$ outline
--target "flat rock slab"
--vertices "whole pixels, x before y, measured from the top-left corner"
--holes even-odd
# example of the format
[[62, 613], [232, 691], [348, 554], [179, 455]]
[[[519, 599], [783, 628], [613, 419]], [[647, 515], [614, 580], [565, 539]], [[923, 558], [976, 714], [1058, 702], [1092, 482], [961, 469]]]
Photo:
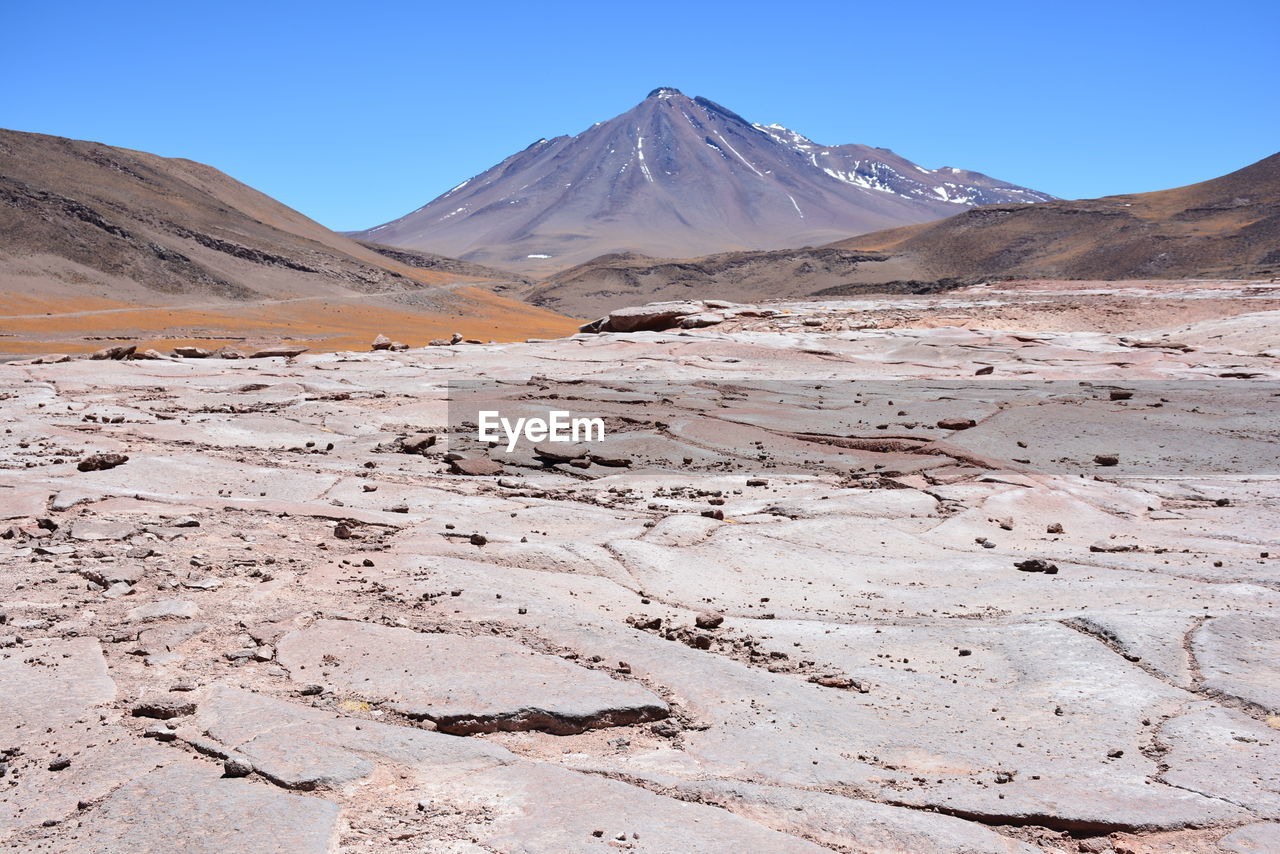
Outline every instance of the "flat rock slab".
[[72, 639], [37, 639], [22, 647], [0, 650], [0, 737], [5, 748], [21, 744], [24, 738], [36, 738], [47, 729], [57, 727], [92, 707], [114, 701], [116, 685], [109, 675], [100, 645], [96, 639], [76, 638]]
[[1167, 767], [1160, 778], [1171, 785], [1243, 806], [1260, 818], [1280, 819], [1280, 732], [1235, 710], [1214, 706], [1206, 702], [1196, 704], [1189, 712], [1165, 723], [1159, 733], [1159, 742], [1168, 749], [1163, 759]]
[[1192, 649], [1200, 666], [1205, 688], [1241, 698], [1274, 713], [1280, 711], [1280, 618], [1255, 615], [1240, 614], [1212, 618], [1206, 621], [1192, 637]]
[[215, 767], [200, 762], [183, 761], [144, 776], [120, 788], [74, 824], [60, 827], [49, 851], [69, 854], [92, 851], [96, 854], [136, 854], [140, 852], [180, 851], [184, 854], [227, 854], [231, 852], [253, 852], [257, 854], [328, 854], [335, 849], [339, 806], [326, 800], [284, 793], [267, 785], [222, 777]]
[[28, 487], [0, 484], [0, 519], [17, 519], [42, 515], [46, 511], [52, 491], [44, 487]]
[[536, 653], [517, 643], [503, 638], [423, 634], [409, 630], [356, 622], [320, 620], [311, 627], [285, 635], [277, 647], [277, 658], [296, 681], [325, 683], [342, 692], [383, 703], [411, 717], [432, 720], [441, 731], [457, 734], [538, 729], [558, 734], [578, 733], [594, 728], [625, 725], [664, 718], [670, 713], [667, 704], [645, 687], [581, 667], [557, 657]]
[[1191, 666], [1181, 641], [1194, 621], [1194, 615], [1187, 613], [1134, 613], [1130, 614], [1098, 614], [1079, 617], [1072, 621], [1073, 626], [1096, 636], [1112, 645], [1123, 654], [1130, 656], [1180, 688], [1191, 689], [1193, 682]]
[[179, 733], [184, 739], [203, 732], [229, 754], [233, 752], [248, 761], [258, 774], [282, 787], [296, 790], [335, 789], [369, 778], [380, 765], [415, 769], [440, 780], [517, 760], [504, 748], [476, 739], [464, 739], [412, 727], [390, 725], [337, 715], [219, 684], [208, 691], [193, 724]]
[[708, 781], [682, 785], [681, 791], [697, 796], [703, 803], [713, 804], [777, 830], [812, 839], [836, 851], [891, 852], [898, 854], [934, 854], [943, 850], [954, 854], [1037, 854], [1041, 849], [1001, 835], [980, 825], [945, 815], [822, 793], [729, 781]]
[[1280, 823], [1257, 823], [1241, 827], [1219, 840], [1218, 847], [1229, 854], [1268, 854], [1272, 852], [1280, 851]]
[[168, 619], [191, 619], [199, 614], [199, 608], [194, 602], [183, 600], [164, 600], [139, 606], [129, 611], [128, 618], [135, 622], [147, 622]]
[[759, 852], [786, 854], [829, 854], [830, 849], [767, 828], [722, 809], [665, 797], [618, 781], [541, 764], [518, 763], [469, 775], [461, 784], [441, 791], [445, 799], [484, 804], [489, 816], [468, 829], [484, 846], [482, 850], [516, 854], [592, 854], [619, 849], [640, 854], [741, 854]]

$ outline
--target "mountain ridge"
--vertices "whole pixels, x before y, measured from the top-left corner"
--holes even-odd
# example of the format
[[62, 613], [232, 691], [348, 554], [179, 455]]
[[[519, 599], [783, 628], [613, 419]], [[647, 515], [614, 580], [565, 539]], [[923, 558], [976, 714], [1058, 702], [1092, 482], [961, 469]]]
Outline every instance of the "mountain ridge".
[[873, 292], [926, 292], [993, 279], [1031, 278], [1112, 280], [1210, 277], [1233, 278], [1269, 278], [1280, 274], [1280, 153], [1218, 178], [1170, 190], [1069, 201], [978, 206], [946, 219], [851, 237], [821, 247], [767, 252], [735, 252], [683, 258], [658, 258], [623, 255], [603, 256], [548, 277], [523, 293], [533, 303], [580, 315], [601, 315], [615, 308], [661, 299], [712, 298], [748, 301], [772, 298], [834, 297]]

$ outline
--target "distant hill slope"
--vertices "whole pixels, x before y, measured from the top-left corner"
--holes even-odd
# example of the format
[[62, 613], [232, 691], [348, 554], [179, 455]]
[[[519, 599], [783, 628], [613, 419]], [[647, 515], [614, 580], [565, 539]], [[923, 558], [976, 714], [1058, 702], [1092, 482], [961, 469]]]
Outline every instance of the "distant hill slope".
[[582, 316], [600, 315], [616, 307], [660, 299], [695, 297], [739, 300], [853, 294], [870, 290], [923, 291], [990, 278], [1043, 278], [1098, 279], [1213, 277], [1268, 277], [1280, 274], [1280, 157], [1279, 153], [1224, 177], [1172, 190], [1087, 200], [979, 206], [943, 220], [852, 237], [817, 249], [728, 253], [685, 259], [662, 259], [631, 255], [608, 255], [551, 276], [525, 293], [534, 303]]
[[532, 280], [518, 274], [434, 253], [385, 245], [373, 242], [360, 240], [359, 244], [401, 264], [412, 268], [437, 272], [505, 282], [530, 284]]
[[[569, 326], [567, 320], [506, 299], [463, 289], [489, 277], [473, 266], [438, 259], [434, 266], [389, 256], [329, 230], [284, 205], [206, 165], [83, 141], [0, 129], [0, 315], [35, 336], [40, 330], [32, 315], [112, 311], [121, 323], [150, 307], [182, 312], [293, 301], [342, 304], [325, 323], [326, 334], [356, 324], [350, 334], [361, 337], [370, 332], [355, 321], [352, 306], [372, 300], [378, 302], [377, 322], [385, 325], [395, 306], [417, 318], [417, 327], [447, 330], [470, 323], [488, 338], [505, 323], [514, 338]], [[269, 327], [279, 335], [303, 337], [316, 332], [281, 322]], [[218, 323], [254, 325], [253, 311], [239, 311]], [[190, 327], [198, 321], [175, 315], [170, 326]], [[154, 316], [141, 328], [163, 332]], [[532, 319], [527, 330], [522, 326], [522, 314]], [[213, 321], [201, 316], [199, 330]], [[0, 333], [0, 351], [8, 346]]]
[[971, 210], [936, 223], [855, 237], [833, 244], [837, 249], [876, 250], [909, 260], [917, 278], [997, 276], [1103, 279], [1274, 275], [1280, 268], [1280, 153], [1225, 176], [1172, 190], [1074, 201], [1056, 201], [1038, 205], [994, 205]]
[[886, 149], [857, 145], [825, 147], [779, 125], [757, 125], [706, 98], [689, 98], [673, 88], [658, 88], [633, 109], [576, 135], [541, 140], [409, 214], [353, 236], [386, 244], [432, 251], [502, 268], [543, 274], [578, 264], [603, 254], [630, 251], [669, 256], [743, 249], [772, 249], [825, 243], [852, 234], [942, 218], [975, 203], [1042, 201], [1053, 197], [975, 173], [952, 168], [926, 169]]
[[206, 165], [93, 143], [5, 130], [0, 132], [0, 245], [6, 271], [17, 265], [48, 270], [48, 287], [71, 295], [92, 294], [120, 299], [176, 296], [245, 299], [350, 291], [375, 292], [441, 283], [455, 277], [418, 273], [329, 230], [284, 205]]

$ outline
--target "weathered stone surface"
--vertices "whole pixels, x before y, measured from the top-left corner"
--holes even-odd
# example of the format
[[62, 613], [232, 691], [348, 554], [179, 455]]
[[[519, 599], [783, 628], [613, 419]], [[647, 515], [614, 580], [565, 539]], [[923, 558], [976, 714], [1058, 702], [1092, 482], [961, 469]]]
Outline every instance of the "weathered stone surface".
[[25, 647], [0, 650], [0, 746], [11, 746], [39, 733], [38, 726], [55, 726], [95, 706], [111, 702], [115, 697], [115, 684], [109, 675], [98, 640], [89, 638], [33, 639]]
[[1235, 614], [1209, 618], [1191, 637], [1192, 651], [1200, 667], [1206, 688], [1243, 699], [1274, 713], [1280, 712], [1280, 618], [1253, 614]]
[[76, 823], [76, 828], [63, 830], [46, 850], [69, 853], [91, 851], [97, 854], [133, 854], [144, 851], [181, 851], [187, 854], [226, 854], [232, 850], [259, 854], [329, 854], [336, 843], [339, 806], [321, 799], [283, 793], [267, 785], [242, 780], [221, 778], [220, 772], [202, 763], [183, 759], [121, 787]]
[[284, 788], [303, 790], [340, 788], [369, 777], [380, 766], [413, 768], [441, 779], [516, 760], [513, 754], [498, 746], [477, 740], [466, 740], [418, 729], [342, 717], [221, 685], [210, 689], [190, 732], [204, 732], [227, 750], [249, 762], [256, 772]]
[[465, 804], [499, 804], [489, 820], [472, 823], [468, 828], [488, 850], [526, 854], [589, 854], [615, 847], [654, 854], [677, 851], [704, 854], [741, 854], [745, 852], [786, 852], [790, 854], [818, 854], [829, 850], [797, 837], [780, 833], [717, 808], [668, 798], [625, 783], [541, 764], [507, 765], [467, 775], [461, 791], [439, 788], [440, 796]]
[[1153, 670], [1172, 683], [1183, 688], [1192, 688], [1193, 676], [1188, 655], [1183, 646], [1183, 638], [1194, 623], [1195, 615], [1190, 613], [1124, 613], [1118, 614], [1096, 614], [1078, 617], [1071, 623], [1113, 645], [1123, 654], [1137, 661], [1145, 668]]
[[1218, 840], [1218, 848], [1227, 854], [1270, 854], [1270, 852], [1280, 851], [1280, 823], [1255, 823], [1237, 829]]
[[139, 606], [129, 611], [128, 618], [135, 622], [146, 622], [169, 619], [191, 619], [198, 615], [200, 611], [199, 607], [193, 602], [185, 600], [163, 600]]
[[68, 534], [72, 539], [89, 542], [100, 541], [126, 540], [138, 530], [127, 522], [119, 522], [89, 519], [76, 521], [71, 527]]
[[1162, 759], [1168, 768], [1160, 777], [1172, 785], [1243, 806], [1261, 818], [1280, 819], [1280, 731], [1233, 710], [1214, 706], [1208, 703], [1197, 703], [1187, 712], [1164, 723], [1158, 734], [1159, 741], [1169, 749]]
[[[1280, 455], [1270, 380], [1209, 382], [1227, 373], [1275, 373], [1280, 321], [1265, 288], [1241, 303], [1242, 284], [1201, 281], [1161, 309], [1178, 318], [1230, 310], [1232, 316], [1151, 337], [1191, 342], [1198, 351], [1125, 347], [1110, 330], [1071, 325], [1111, 296], [1005, 281], [974, 291], [730, 308], [715, 329], [394, 352], [306, 355], [293, 361], [74, 361], [0, 366], [0, 781], [0, 849], [112, 851], [93, 844], [113, 795], [174, 764], [201, 767], [211, 786], [340, 807], [343, 851], [648, 851], [933, 850], [1106, 849], [1149, 851], [1249, 843], [1276, 811], [1274, 691], [1279, 536], [1273, 523]], [[490, 448], [502, 478], [445, 476], [442, 449], [414, 438], [445, 431], [451, 385], [464, 380], [607, 419], [585, 467]], [[131, 833], [175, 825], [198, 837], [209, 813], [197, 802], [158, 794]], [[196, 711], [161, 721], [130, 716], [138, 703], [170, 695]], [[1166, 286], [1143, 281], [1141, 296], [1105, 316], [1131, 318]], [[127, 452], [128, 465], [81, 474], [78, 460]], [[284, 827], [278, 846], [305, 850], [306, 835]], [[945, 434], [935, 426], [948, 417], [976, 422], [973, 428]], [[1035, 333], [986, 330], [1031, 317]], [[1054, 576], [1014, 568], [1030, 560], [1059, 567]], [[272, 850], [248, 836], [223, 850]], [[663, 711], [668, 717], [591, 732]]]
[[943, 851], [959, 854], [1036, 854], [1039, 848], [1006, 837], [979, 825], [949, 816], [828, 794], [730, 781], [708, 781], [681, 785], [681, 791], [697, 796], [702, 802], [713, 804], [782, 832], [804, 837], [833, 849], [869, 852], [899, 852], [903, 854], [932, 854]]
[[362, 623], [322, 620], [309, 628], [284, 636], [277, 647], [278, 660], [297, 681], [323, 681], [342, 691], [387, 704], [409, 716], [432, 720], [440, 730], [457, 733], [537, 729], [570, 734], [600, 727], [624, 725], [663, 718], [670, 712], [665, 702], [636, 683], [617, 680], [550, 655], [541, 655], [505, 638], [434, 635]]

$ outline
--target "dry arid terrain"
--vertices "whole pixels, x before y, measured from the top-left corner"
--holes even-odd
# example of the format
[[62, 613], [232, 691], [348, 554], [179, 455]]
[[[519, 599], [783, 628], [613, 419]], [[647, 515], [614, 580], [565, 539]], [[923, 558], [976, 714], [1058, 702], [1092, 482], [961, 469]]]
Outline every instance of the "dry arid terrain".
[[[612, 327], [670, 326], [660, 331], [588, 333], [547, 341], [303, 355], [294, 359], [21, 360], [0, 367], [0, 849], [28, 852], [353, 852], [870, 852], [1254, 854], [1280, 847], [1280, 290], [1267, 282], [1064, 282], [1037, 280], [914, 296], [749, 305], [703, 304], [617, 314]], [[469, 427], [447, 400], [464, 383], [503, 398], [603, 417], [610, 430], [596, 445], [457, 451]]]

